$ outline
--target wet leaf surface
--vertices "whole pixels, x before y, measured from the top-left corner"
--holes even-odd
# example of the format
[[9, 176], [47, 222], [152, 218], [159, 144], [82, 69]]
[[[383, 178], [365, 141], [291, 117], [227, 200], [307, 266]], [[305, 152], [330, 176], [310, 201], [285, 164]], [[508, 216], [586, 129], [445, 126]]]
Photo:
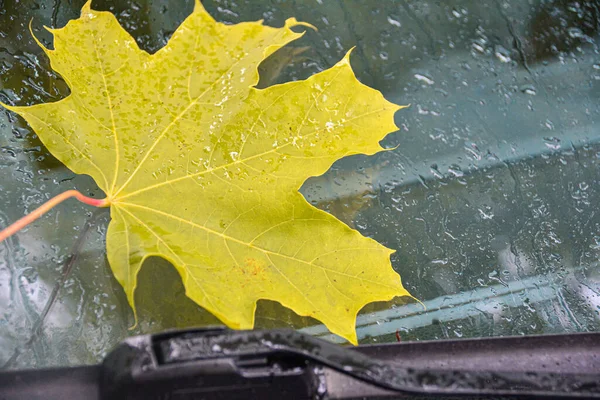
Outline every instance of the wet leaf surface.
[[297, 190], [308, 177], [322, 175], [338, 158], [359, 153], [370, 155], [382, 150], [378, 142], [395, 128], [392, 115], [402, 107], [387, 102], [380, 93], [357, 82], [346, 55], [337, 65], [308, 79], [255, 90], [259, 63], [285, 44], [301, 36], [289, 28], [302, 25], [291, 17], [282, 28], [269, 28], [259, 22], [227, 25], [216, 22], [198, 2], [193, 13], [182, 23], [165, 46], [153, 55], [139, 49], [133, 38], [121, 28], [112, 13], [93, 11], [87, 2], [80, 17], [59, 30], [53, 29], [54, 50], [44, 49], [53, 67], [69, 85], [72, 94], [59, 101], [23, 107], [5, 106], [25, 118], [49, 150], [73, 172], [90, 175], [106, 195], [111, 208], [111, 220], [107, 232], [107, 257], [117, 280], [121, 283], [134, 310], [138, 274], [147, 256], [159, 256], [171, 261], [181, 276], [187, 295], [232, 328], [253, 329], [257, 300], [274, 300], [302, 315], [320, 320], [333, 332], [356, 344], [354, 325], [357, 312], [368, 303], [408, 295], [389, 261], [391, 250], [349, 228], [329, 214], [310, 205]]

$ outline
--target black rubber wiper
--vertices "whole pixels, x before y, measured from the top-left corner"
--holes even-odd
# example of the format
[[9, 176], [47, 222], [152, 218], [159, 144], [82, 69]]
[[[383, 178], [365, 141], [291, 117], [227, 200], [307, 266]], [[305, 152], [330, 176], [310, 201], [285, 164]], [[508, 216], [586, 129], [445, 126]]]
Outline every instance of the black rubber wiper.
[[25, 371], [0, 372], [0, 399], [217, 399], [221, 400], [240, 399], [363, 399], [408, 398], [433, 396], [447, 398], [600, 398], [600, 333], [418, 342], [352, 347], [342, 347], [292, 330], [236, 331], [216, 328], [172, 332], [134, 337], [125, 340], [98, 366]]

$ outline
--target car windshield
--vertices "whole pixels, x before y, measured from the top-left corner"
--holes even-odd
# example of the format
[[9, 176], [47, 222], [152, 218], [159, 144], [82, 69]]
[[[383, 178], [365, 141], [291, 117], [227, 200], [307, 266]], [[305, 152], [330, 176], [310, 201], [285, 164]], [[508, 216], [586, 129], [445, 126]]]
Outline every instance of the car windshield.
[[[360, 81], [381, 91], [390, 102], [411, 106], [396, 113], [395, 120], [400, 130], [388, 135], [381, 144], [391, 150], [372, 156], [351, 156], [336, 162], [326, 174], [307, 180], [300, 192], [315, 206], [330, 213], [358, 231], [395, 250], [391, 262], [407, 288], [423, 305], [404, 298], [365, 306], [356, 321], [360, 344], [402, 341], [600, 331], [600, 223], [598, 174], [600, 170], [600, 59], [599, 48], [600, 4], [597, 0], [381, 1], [338, 0], [252, 1], [207, 0], [202, 3], [217, 20], [227, 23], [264, 19], [266, 25], [281, 26], [290, 16], [318, 27], [262, 63], [260, 87], [308, 77], [337, 63], [353, 45], [352, 65]], [[163, 259], [153, 258], [144, 263], [136, 294], [138, 321], [136, 326], [123, 289], [113, 276], [106, 259], [104, 238], [110, 213], [69, 200], [0, 245], [0, 364], [7, 368], [61, 366], [97, 363], [120, 341], [129, 336], [168, 329], [221, 324], [217, 319], [188, 299], [176, 270]], [[0, 1], [0, 102], [25, 105], [62, 99], [70, 92], [66, 83], [49, 67], [49, 61], [30, 34], [29, 29], [49, 48], [53, 38], [42, 26], [61, 27], [79, 15], [83, 0]], [[56, 194], [75, 188], [87, 195], [104, 196], [89, 177], [74, 174], [50, 155], [24, 120], [4, 109], [0, 110], [0, 227], [5, 227]], [[193, 8], [193, 1], [93, 1], [92, 8], [111, 11], [147, 52], [157, 52]], [[259, 301], [256, 322], [258, 328], [291, 327], [336, 342], [344, 342], [315, 320], [297, 315], [275, 302]]]

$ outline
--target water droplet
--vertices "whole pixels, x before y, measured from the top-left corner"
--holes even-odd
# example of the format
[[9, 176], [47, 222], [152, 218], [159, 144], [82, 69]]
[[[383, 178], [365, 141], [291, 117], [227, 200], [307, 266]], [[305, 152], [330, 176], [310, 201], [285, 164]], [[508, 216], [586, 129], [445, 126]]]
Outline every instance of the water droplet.
[[511, 61], [510, 53], [507, 49], [500, 45], [496, 45], [495, 48], [495, 53], [494, 53], [497, 59], [504, 63], [507, 63]]
[[418, 80], [428, 85], [432, 85], [435, 83], [433, 79], [423, 74], [419, 74], [419, 73], [413, 75]]
[[433, 164], [430, 166], [430, 170], [435, 177], [439, 179], [442, 179], [443, 177], [442, 173], [439, 171], [438, 166], [437, 164]]
[[586, 36], [579, 27], [571, 27], [569, 28], [568, 29], [568, 33], [569, 37], [574, 38], [583, 38]]
[[454, 164], [450, 166], [449, 165], [448, 172], [449, 172], [456, 177], [462, 177], [464, 176], [464, 172], [461, 170], [460, 166]]
[[560, 139], [556, 137], [545, 137], [544, 140], [545, 145], [549, 148], [555, 150], [557, 150], [561, 148]]
[[520, 89], [521, 92], [530, 95], [535, 95], [537, 94], [536, 89], [533, 85], [529, 84], [528, 84], [521, 86]]
[[485, 220], [491, 220], [494, 216], [494, 215], [488, 208], [490, 207], [486, 207], [486, 210], [482, 210], [480, 207], [478, 210], [482, 219]]
[[483, 53], [485, 52], [485, 48], [479, 43], [473, 43], [472, 45], [473, 49], [481, 53]]

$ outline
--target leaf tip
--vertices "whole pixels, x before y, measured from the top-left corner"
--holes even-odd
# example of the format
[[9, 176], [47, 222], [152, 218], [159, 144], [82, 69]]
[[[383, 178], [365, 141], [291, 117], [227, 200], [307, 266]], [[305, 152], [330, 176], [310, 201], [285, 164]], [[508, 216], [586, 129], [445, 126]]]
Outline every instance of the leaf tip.
[[[395, 114], [397, 111], [410, 107], [411, 104], [405, 105], [400, 105], [388, 101], [388, 102], [391, 106], [392, 110], [392, 114]], [[400, 126], [398, 126], [394, 121], [393, 123], [397, 130], [402, 130]], [[388, 150], [393, 150], [397, 149], [400, 145], [398, 145], [390, 149], [385, 149]]]
[[417, 302], [423, 307], [424, 311], [427, 311], [427, 308], [425, 304], [420, 300], [409, 293], [407, 291], [407, 296], [411, 298]]
[[[32, 37], [38, 46], [48, 55], [50, 54], [51, 50], [47, 49], [35, 35], [32, 28], [33, 18], [32, 18], [29, 23], [29, 30]], [[43, 27], [51, 33], [53, 33], [53, 30], [45, 26]]]
[[199, 13], [208, 15], [212, 20], [212, 17], [206, 10], [201, 1], [202, 0], [194, 0], [194, 6], [193, 13]]
[[204, 20], [204, 22], [217, 23], [217, 22], [213, 17], [206, 9], [203, 4], [201, 0], [194, 0], [194, 6], [192, 14], [189, 16], [195, 16], [196, 18], [199, 16], [201, 20]]
[[358, 305], [356, 304], [347, 310], [348, 314], [345, 315], [349, 318], [348, 319], [344, 318], [343, 324], [336, 327], [331, 326], [325, 322], [326, 327], [333, 333], [343, 338], [356, 347], [358, 344], [358, 339], [356, 329], [356, 323], [358, 314], [361, 309], [367, 304], [372, 301], [368, 301]]
[[353, 330], [351, 334], [349, 336], [345, 336], [345, 337], [349, 342], [350, 343], [355, 346], [358, 346], [358, 342], [357, 335], [355, 330]]
[[336, 65], [341, 66], [347, 66], [351, 68], [350, 63], [350, 56], [353, 51], [356, 47], [357, 46], [354, 46], [348, 50], [345, 55]]
[[85, 4], [82, 7], [81, 12], [81, 14], [82, 18], [86, 14], [91, 12], [91, 4], [92, 0], [87, 0]]
[[317, 32], [318, 32], [318, 28], [311, 24], [306, 22], [298, 21], [294, 18], [288, 18], [285, 22], [285, 28], [289, 28], [297, 26], [303, 26], [312, 29]]
[[410, 102], [409, 104], [405, 105], [401, 105], [393, 104], [396, 106], [396, 110], [395, 111], [401, 110], [402, 109], [407, 108], [411, 106]]

